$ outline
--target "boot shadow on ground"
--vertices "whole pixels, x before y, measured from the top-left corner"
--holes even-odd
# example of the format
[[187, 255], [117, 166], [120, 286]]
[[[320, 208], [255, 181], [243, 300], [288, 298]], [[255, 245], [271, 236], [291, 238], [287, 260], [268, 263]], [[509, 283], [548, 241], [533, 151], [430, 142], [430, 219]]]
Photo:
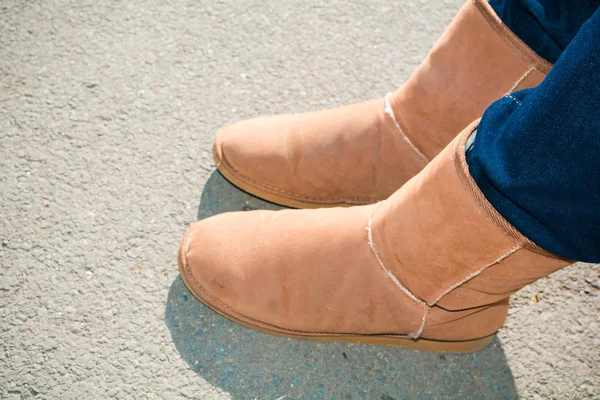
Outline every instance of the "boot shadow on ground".
[[[208, 382], [231, 394], [234, 398], [289, 399], [331, 398], [350, 399], [459, 398], [509, 399], [518, 397], [511, 371], [507, 363], [500, 341], [496, 338], [486, 349], [475, 353], [458, 355], [421, 352], [382, 346], [321, 342], [282, 338], [256, 332], [232, 322], [212, 311], [195, 299], [178, 276], [171, 286], [168, 295], [165, 320], [177, 350], [192, 369]], [[198, 215], [199, 220], [223, 212], [256, 209], [277, 209], [281, 207], [257, 199], [237, 189], [223, 178], [218, 172], [214, 172], [209, 179], [202, 194]]]

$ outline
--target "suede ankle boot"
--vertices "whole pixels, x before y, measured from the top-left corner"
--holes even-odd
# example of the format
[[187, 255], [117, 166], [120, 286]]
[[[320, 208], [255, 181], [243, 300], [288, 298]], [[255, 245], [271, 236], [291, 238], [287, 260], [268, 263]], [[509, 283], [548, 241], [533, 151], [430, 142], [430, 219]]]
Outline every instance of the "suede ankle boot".
[[538, 56], [503, 24], [485, 0], [469, 0], [461, 10], [423, 62], [404, 85], [384, 98], [319, 112], [261, 117], [226, 126], [217, 133], [213, 153], [218, 169], [230, 181], [247, 192], [270, 201], [287, 206], [301, 208], [370, 204], [387, 198], [418, 172], [450, 142], [459, 131], [472, 121], [480, 117], [489, 104], [499, 98], [516, 90], [537, 86], [552, 66]]
[[203, 303], [225, 316], [250, 328], [273, 334], [301, 338], [395, 345], [424, 350], [455, 352], [475, 351], [487, 345], [504, 322], [507, 314], [509, 296], [524, 286], [571, 263], [540, 248], [518, 232], [488, 203], [469, 174], [464, 151], [466, 139], [477, 128], [474, 122], [456, 138], [417, 175], [385, 201], [371, 205], [310, 210], [258, 211], [226, 213], [196, 223], [185, 234], [179, 250], [180, 273], [189, 290]]

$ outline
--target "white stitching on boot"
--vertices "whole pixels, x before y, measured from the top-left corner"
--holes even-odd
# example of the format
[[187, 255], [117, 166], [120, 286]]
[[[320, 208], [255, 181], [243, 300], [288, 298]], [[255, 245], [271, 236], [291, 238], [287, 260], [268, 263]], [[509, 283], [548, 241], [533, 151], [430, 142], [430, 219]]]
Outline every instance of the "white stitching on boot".
[[385, 274], [400, 290], [424, 309], [424, 313], [422, 319], [420, 327], [416, 334], [409, 333], [408, 336], [414, 339], [418, 339], [424, 330], [428, 314], [429, 308], [426, 303], [416, 297], [410, 290], [400, 283], [396, 277], [384, 264], [380, 256], [372, 236], [372, 218], [383, 203], [384, 202], [379, 202], [369, 218], [366, 228], [368, 235], [368, 243], [379, 265]]
[[392, 119], [396, 127], [401, 134], [403, 138], [407, 143], [419, 156], [425, 163], [429, 163], [430, 161], [425, 154], [420, 151], [412, 142], [407, 136], [402, 129], [397, 121], [393, 110], [390, 104], [389, 100], [390, 92], [385, 97], [384, 112], [389, 115]]
[[528, 75], [532, 72], [537, 69], [535, 66], [532, 66], [516, 81], [505, 95], [508, 95], [514, 91], [524, 79], [526, 79]]
[[488, 268], [501, 262], [522, 248], [518, 245], [511, 248], [502, 254], [497, 258], [493, 261], [481, 267], [477, 270], [467, 275], [462, 279], [445, 290], [432, 302], [427, 304], [432, 307], [446, 295], [455, 289], [460, 286], [479, 275]]
[[[429, 307], [425, 307], [421, 325], [417, 333], [414, 337], [414, 339], [418, 339], [421, 335], [425, 327], [427, 320], [428, 314], [430, 309]], [[413, 337], [410, 335], [409, 335], [409, 336]]]

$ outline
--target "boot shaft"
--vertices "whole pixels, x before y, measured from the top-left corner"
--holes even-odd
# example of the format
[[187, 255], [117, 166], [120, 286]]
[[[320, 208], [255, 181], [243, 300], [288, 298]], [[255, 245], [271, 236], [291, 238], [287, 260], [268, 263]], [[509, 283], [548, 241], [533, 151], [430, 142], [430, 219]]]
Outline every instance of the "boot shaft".
[[405, 84], [389, 97], [394, 116], [401, 130], [420, 152], [431, 160], [467, 125], [481, 116], [487, 107], [494, 101], [505, 95], [518, 90], [537, 86], [553, 66], [540, 57], [505, 26], [485, 0], [468, 0], [421, 64]]
[[422, 327], [427, 335], [427, 326], [452, 323], [466, 330], [465, 326], [480, 325], [488, 329], [494, 325], [501, 326], [506, 314], [508, 297], [526, 285], [572, 263], [540, 248], [522, 235], [494, 210], [481, 193], [469, 174], [465, 159], [464, 148], [467, 139], [476, 128], [478, 120], [464, 131], [433, 161], [419, 174], [380, 206], [369, 222], [371, 238], [382, 263], [403, 288], [424, 305], [427, 321]]

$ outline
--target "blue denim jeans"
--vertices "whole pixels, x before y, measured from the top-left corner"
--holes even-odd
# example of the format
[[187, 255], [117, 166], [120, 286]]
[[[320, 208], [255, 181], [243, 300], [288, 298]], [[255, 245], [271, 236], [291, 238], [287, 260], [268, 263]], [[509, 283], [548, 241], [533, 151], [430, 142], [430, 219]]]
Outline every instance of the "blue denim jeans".
[[[506, 0], [505, 4], [543, 4], [544, 13], [538, 15], [533, 11], [526, 17], [511, 16], [505, 22], [525, 21], [529, 18], [536, 18], [539, 38], [521, 37], [527, 43], [555, 43], [560, 53], [554, 66], [543, 82], [536, 88], [522, 90], [505, 96], [492, 104], [484, 113], [472, 146], [467, 152], [467, 160], [471, 174], [484, 195], [497, 210], [524, 235], [543, 248], [567, 259], [590, 262], [600, 262], [600, 12], [596, 3], [594, 13], [578, 27], [570, 22], [582, 20], [590, 11], [589, 7], [576, 8], [581, 1]], [[552, 46], [539, 46], [540, 55], [550, 59]], [[557, 19], [551, 17], [547, 25], [542, 16], [556, 16], [565, 23], [556, 23]], [[517, 33], [530, 26], [518, 28], [513, 25], [512, 29]], [[562, 41], [570, 35], [574, 36], [568, 43]], [[556, 15], [555, 10], [567, 10]]]
[[600, 5], [600, 0], [490, 0], [489, 3], [500, 18], [515, 34], [542, 57], [555, 64], [561, 54], [574, 38], [581, 27], [594, 13]]

